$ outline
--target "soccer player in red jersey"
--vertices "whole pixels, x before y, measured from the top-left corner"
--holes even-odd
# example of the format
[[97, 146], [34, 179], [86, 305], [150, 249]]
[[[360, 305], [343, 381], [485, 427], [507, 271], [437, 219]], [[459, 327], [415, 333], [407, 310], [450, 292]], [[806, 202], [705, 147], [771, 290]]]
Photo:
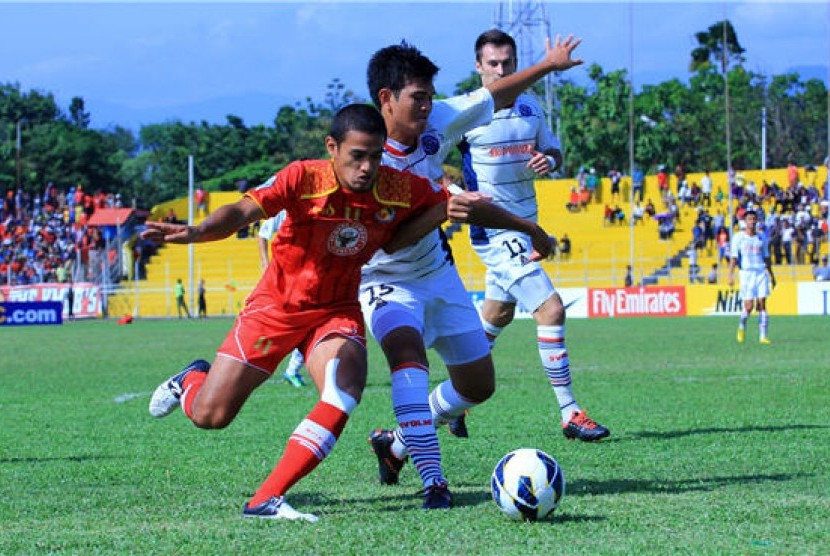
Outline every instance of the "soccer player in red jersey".
[[225, 428], [235, 417], [253, 390], [269, 378], [281, 360], [297, 346], [305, 356], [308, 370], [321, 398], [291, 435], [280, 461], [243, 508], [243, 517], [316, 521], [318, 517], [295, 510], [283, 498], [288, 489], [311, 471], [329, 454], [362, 394], [367, 374], [364, 322], [357, 296], [362, 266], [381, 247], [391, 251], [412, 243], [449, 216], [462, 219], [475, 213], [464, 201], [448, 200], [448, 193], [421, 177], [380, 166], [386, 132], [384, 120], [374, 107], [355, 103], [337, 112], [325, 144], [332, 159], [294, 162], [237, 202], [215, 210], [198, 226], [150, 222], [142, 237], [156, 241], [183, 244], [221, 240], [259, 219], [270, 217], [285, 209], [288, 216], [272, 246], [272, 261], [238, 316], [212, 364], [198, 359], [156, 389], [149, 405], [151, 416], [164, 417], [179, 407], [198, 428]]

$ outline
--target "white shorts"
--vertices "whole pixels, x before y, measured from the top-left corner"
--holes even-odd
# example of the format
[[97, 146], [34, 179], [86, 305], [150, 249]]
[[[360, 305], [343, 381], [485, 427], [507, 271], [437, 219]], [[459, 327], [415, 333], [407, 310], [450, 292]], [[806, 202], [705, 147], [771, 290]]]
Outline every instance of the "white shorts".
[[485, 298], [497, 301], [518, 304], [531, 313], [556, 292], [555, 288], [540, 263], [527, 260], [533, 250], [529, 236], [509, 230], [492, 238], [490, 243], [482, 245], [475, 245], [474, 249], [487, 268]]
[[462, 365], [482, 358], [490, 354], [490, 348], [478, 314], [454, 266], [447, 266], [426, 277], [405, 281], [361, 287], [360, 300], [369, 330], [380, 344], [390, 331], [404, 326], [414, 328], [422, 334], [425, 347], [435, 349], [446, 365]]
[[740, 270], [739, 277], [740, 290], [739, 295], [743, 301], [760, 299], [768, 297], [771, 291], [769, 275], [765, 270], [761, 271], [749, 270]]

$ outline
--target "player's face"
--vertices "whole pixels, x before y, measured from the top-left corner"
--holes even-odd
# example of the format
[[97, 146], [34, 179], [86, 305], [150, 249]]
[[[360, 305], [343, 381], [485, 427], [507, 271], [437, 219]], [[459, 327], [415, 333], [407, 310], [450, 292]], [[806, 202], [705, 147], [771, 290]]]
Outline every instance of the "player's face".
[[379, 96], [381, 100], [381, 111], [386, 122], [388, 132], [390, 137], [407, 145], [413, 146], [426, 127], [428, 118], [432, 109], [432, 99], [435, 93], [434, 87], [431, 80], [416, 79], [408, 81], [397, 97], [388, 89], [381, 89]]
[[374, 135], [359, 131], [347, 131], [343, 141], [339, 144], [330, 136], [326, 138], [326, 146], [329, 153], [332, 158], [335, 175], [341, 185], [355, 192], [364, 192], [370, 190], [377, 175], [381, 160], [385, 138], [381, 135]]
[[754, 213], [750, 213], [745, 215], [745, 223], [748, 231], [754, 233], [756, 229], [757, 221], [757, 217]]
[[516, 69], [516, 59], [514, 49], [509, 45], [503, 45], [499, 46], [487, 43], [482, 47], [480, 59], [476, 61], [476, 69], [481, 77], [483, 87], [489, 85], [502, 78], [515, 73]]

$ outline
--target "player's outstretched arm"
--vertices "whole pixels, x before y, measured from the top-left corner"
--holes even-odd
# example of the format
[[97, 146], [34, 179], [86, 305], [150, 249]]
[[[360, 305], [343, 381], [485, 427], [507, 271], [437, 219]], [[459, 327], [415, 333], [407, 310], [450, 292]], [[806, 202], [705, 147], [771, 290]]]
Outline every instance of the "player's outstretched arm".
[[447, 220], [447, 203], [445, 202], [431, 207], [422, 213], [408, 220], [399, 227], [390, 241], [384, 245], [383, 250], [389, 254], [416, 243], [427, 234]]
[[582, 39], [575, 39], [571, 34], [563, 41], [558, 34], [552, 46], [550, 40], [546, 38], [546, 53], [541, 61], [528, 68], [498, 80], [486, 87], [493, 95], [496, 110], [509, 106], [515, 101], [519, 94], [549, 73], [556, 71], [564, 71], [584, 63], [581, 58], [572, 58], [573, 52], [580, 43]]
[[158, 243], [172, 243], [183, 244], [207, 242], [220, 240], [230, 236], [245, 226], [265, 217], [259, 205], [249, 198], [245, 197], [238, 202], [223, 206], [214, 211], [197, 226], [159, 222], [146, 222], [147, 230], [141, 233], [141, 237]]
[[541, 226], [529, 220], [520, 217], [490, 202], [490, 197], [476, 192], [464, 192], [450, 197], [448, 215], [451, 221], [455, 223], [466, 223], [491, 228], [517, 230], [530, 236], [536, 253], [533, 258], [545, 258], [550, 255], [552, 247], [550, 237]]

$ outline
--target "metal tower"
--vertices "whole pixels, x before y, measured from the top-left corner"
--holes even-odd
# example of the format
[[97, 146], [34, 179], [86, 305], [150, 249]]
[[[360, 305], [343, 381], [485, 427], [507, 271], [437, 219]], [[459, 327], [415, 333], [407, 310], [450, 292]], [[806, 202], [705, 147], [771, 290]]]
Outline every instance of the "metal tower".
[[[545, 50], [545, 39], [551, 37], [550, 26], [543, 1], [522, 1], [506, 0], [499, 3], [495, 10], [494, 19], [494, 26], [512, 36], [516, 42], [519, 70], [535, 64], [543, 57]], [[555, 78], [554, 74], [549, 74], [543, 79], [544, 91], [542, 104], [546, 114], [548, 126], [559, 136], [558, 105], [554, 86]]]

